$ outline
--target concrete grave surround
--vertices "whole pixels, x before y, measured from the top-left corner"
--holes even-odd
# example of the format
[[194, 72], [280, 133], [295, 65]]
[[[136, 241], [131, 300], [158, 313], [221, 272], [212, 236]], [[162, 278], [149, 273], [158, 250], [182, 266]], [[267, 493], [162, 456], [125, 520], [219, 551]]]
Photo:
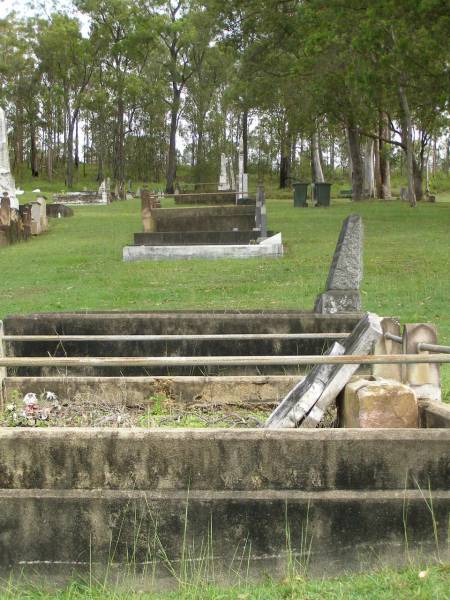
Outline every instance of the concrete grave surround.
[[143, 260], [179, 260], [202, 259], [228, 259], [235, 258], [242, 259], [259, 257], [278, 258], [283, 256], [283, 247], [281, 234], [279, 233], [256, 244], [239, 245], [239, 244], [208, 245], [150, 246], [126, 246], [123, 250], [123, 260], [129, 262]]
[[360, 215], [352, 214], [344, 221], [334, 254], [326, 285], [326, 291], [317, 298], [315, 306], [316, 312], [329, 313], [360, 311], [361, 307], [360, 287], [363, 275], [363, 223]]
[[[379, 429], [238, 430], [65, 428], [0, 428], [0, 569], [67, 579], [78, 573], [101, 573], [111, 567], [111, 546], [114, 550], [114, 566], [123, 577], [129, 572], [130, 550], [138, 566], [155, 567], [158, 578], [168, 571], [161, 554], [178, 569], [185, 541], [191, 559], [198, 560], [212, 530], [214, 568], [225, 576], [232, 569], [258, 576], [284, 577], [289, 559], [308, 560], [310, 575], [320, 575], [406, 563], [412, 559], [435, 561], [438, 546], [441, 561], [448, 560], [448, 537], [450, 442], [450, 407], [430, 401], [419, 403], [419, 428]], [[166, 334], [351, 332], [361, 315], [325, 315], [295, 311], [199, 312], [145, 313], [66, 313], [21, 315], [4, 319], [6, 335], [73, 334]], [[141, 401], [162, 387], [184, 404], [241, 398], [252, 403], [273, 402], [284, 395], [298, 379], [297, 369], [281, 374], [218, 373], [196, 377], [176, 369], [170, 373], [124, 372], [118, 368], [110, 380], [98, 367], [61, 377], [60, 372], [22, 367], [4, 379], [7, 402], [18, 392], [53, 390], [68, 400], [74, 391], [91, 393], [105, 401], [121, 403], [120, 388], [129, 393], [127, 406]], [[324, 353], [325, 339], [229, 341], [201, 341], [197, 338], [188, 342], [68, 342], [7, 341], [7, 356], [57, 356], [65, 352], [72, 356], [222, 355]], [[433, 519], [429, 509], [430, 499], [433, 505]], [[233, 562], [235, 555], [246, 559]]]
[[[450, 504], [448, 485], [450, 430], [342, 430], [336, 429], [307, 431], [217, 430], [26, 429], [0, 428], [0, 565], [4, 570], [46, 574], [47, 582], [54, 576], [71, 578], [76, 573], [99, 573], [111, 567], [111, 548], [114, 548], [114, 567], [130, 573], [130, 552], [137, 566], [147, 564], [147, 584], [154, 564], [158, 578], [170, 560], [177, 571], [183, 550], [188, 552], [190, 560], [199, 560], [212, 530], [214, 569], [225, 575], [231, 568], [242, 574], [284, 576], [289, 558], [308, 562], [309, 575], [330, 575], [340, 572], [406, 563], [417, 557], [431, 562], [436, 555], [435, 531], [441, 560], [448, 560], [448, 512]], [[434, 526], [422, 491], [433, 504]]]
[[[282, 234], [267, 236], [264, 197], [261, 204], [255, 205], [198, 207], [161, 209], [148, 206], [142, 213], [144, 234], [135, 234], [135, 244], [123, 248], [123, 261], [128, 262], [146, 260], [170, 260], [248, 258], [263, 257], [275, 258], [283, 256]], [[257, 212], [264, 216], [260, 228], [256, 231]]]

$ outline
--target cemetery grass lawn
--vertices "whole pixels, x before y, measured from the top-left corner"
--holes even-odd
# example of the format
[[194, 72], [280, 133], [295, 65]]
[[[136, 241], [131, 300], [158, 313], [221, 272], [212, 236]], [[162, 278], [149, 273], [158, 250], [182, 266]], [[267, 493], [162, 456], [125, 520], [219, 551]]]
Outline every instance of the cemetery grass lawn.
[[368, 574], [346, 575], [338, 578], [325, 580], [304, 579], [300, 577], [292, 577], [280, 583], [270, 581], [257, 585], [249, 585], [243, 584], [238, 587], [220, 588], [199, 583], [183, 586], [174, 592], [156, 593], [134, 593], [120, 585], [116, 588], [104, 586], [98, 588], [78, 583], [71, 584], [64, 590], [56, 592], [46, 592], [41, 589], [10, 586], [0, 593], [0, 600], [161, 600], [274, 600], [278, 599], [295, 600], [436, 600], [447, 600], [450, 583], [450, 573], [448, 564], [424, 569], [410, 567], [402, 571], [388, 570]]
[[[449, 302], [450, 298], [449, 272], [450, 204], [446, 199], [435, 204], [421, 203], [415, 210], [398, 201], [352, 203], [347, 200], [333, 200], [330, 209], [294, 209], [290, 198], [268, 200], [269, 229], [282, 232], [285, 245], [284, 259], [247, 260], [150, 262], [122, 263], [122, 248], [133, 241], [133, 233], [141, 230], [139, 203], [137, 199], [114, 203], [108, 206], [74, 207], [75, 217], [50, 221], [49, 232], [28, 242], [0, 249], [0, 319], [9, 314], [50, 311], [123, 310], [137, 311], [141, 310], [288, 309], [312, 309], [315, 298], [324, 288], [329, 266], [343, 219], [353, 211], [362, 214], [365, 226], [364, 279], [362, 289], [363, 308], [385, 316], [397, 316], [404, 322], [430, 322], [437, 325], [441, 343], [450, 344]], [[450, 367], [442, 367], [446, 395], [450, 396]], [[163, 206], [171, 206], [174, 201], [166, 199]]]

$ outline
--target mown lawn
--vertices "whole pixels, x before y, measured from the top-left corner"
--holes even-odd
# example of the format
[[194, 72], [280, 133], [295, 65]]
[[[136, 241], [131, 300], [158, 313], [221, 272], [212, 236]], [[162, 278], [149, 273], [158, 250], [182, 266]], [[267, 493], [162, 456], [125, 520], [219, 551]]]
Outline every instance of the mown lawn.
[[134, 592], [124, 589], [122, 585], [97, 587], [80, 583], [73, 583], [63, 590], [56, 592], [50, 592], [31, 587], [17, 587], [13, 585], [6, 586], [0, 594], [0, 600], [227, 600], [276, 600], [280, 599], [291, 600], [447, 600], [449, 596], [450, 582], [450, 568], [447, 564], [423, 569], [411, 567], [401, 571], [387, 570], [369, 574], [348, 575], [333, 579], [311, 580], [294, 577], [278, 583], [269, 580], [261, 585], [242, 584], [238, 587], [222, 588], [200, 583], [183, 586], [175, 591], [159, 593]]
[[[365, 247], [365, 273], [362, 292], [364, 308], [382, 315], [399, 316], [403, 322], [432, 322], [438, 326], [440, 342], [450, 344], [449, 299], [450, 295], [449, 274], [450, 202], [420, 204], [415, 210], [400, 201], [352, 203], [346, 200], [335, 200], [329, 209], [293, 209], [291, 199], [284, 198], [268, 201], [269, 227], [283, 233], [286, 253], [284, 259], [122, 263], [122, 247], [132, 242], [134, 232], [141, 229], [138, 199], [118, 202], [106, 207], [77, 207], [73, 218], [50, 221], [50, 232], [30, 242], [0, 249], [0, 318], [8, 314], [42, 311], [101, 310], [122, 309], [133, 310], [208, 309], [311, 309], [317, 294], [323, 289], [341, 223], [348, 214], [356, 211], [363, 216], [366, 234]], [[442, 369], [447, 394], [450, 389], [450, 375], [447, 367]]]

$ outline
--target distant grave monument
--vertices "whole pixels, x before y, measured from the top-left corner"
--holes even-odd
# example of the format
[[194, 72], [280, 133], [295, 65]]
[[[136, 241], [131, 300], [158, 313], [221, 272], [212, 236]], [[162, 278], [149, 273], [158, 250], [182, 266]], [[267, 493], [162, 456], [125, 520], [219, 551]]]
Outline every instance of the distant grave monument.
[[19, 210], [19, 203], [16, 196], [14, 179], [11, 173], [8, 147], [7, 130], [7, 124], [4, 110], [0, 106], [0, 196], [4, 191], [8, 195], [11, 209]]

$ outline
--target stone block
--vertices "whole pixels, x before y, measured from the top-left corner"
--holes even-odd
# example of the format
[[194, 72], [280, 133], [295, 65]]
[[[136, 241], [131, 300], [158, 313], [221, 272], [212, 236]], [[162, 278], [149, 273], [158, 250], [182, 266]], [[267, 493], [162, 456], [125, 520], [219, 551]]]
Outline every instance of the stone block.
[[360, 312], [362, 306], [360, 292], [357, 290], [329, 290], [319, 295], [316, 301], [314, 312], [325, 314], [330, 314], [352, 312]]
[[[382, 319], [381, 323], [383, 334], [377, 342], [374, 349], [374, 354], [379, 355], [402, 354], [402, 343], [388, 338], [385, 334], [390, 334], [394, 336], [401, 337], [401, 328], [398, 319], [388, 317]], [[402, 365], [398, 364], [374, 364], [372, 367], [372, 373], [374, 377], [381, 378], [402, 382]]]
[[339, 418], [340, 426], [346, 428], [417, 428], [419, 423], [418, 403], [414, 392], [410, 387], [395, 381], [382, 379], [376, 380], [358, 379], [346, 385], [339, 409]]
[[[440, 380], [440, 368], [438, 364], [426, 363], [421, 364], [408, 364], [403, 366], [403, 382], [408, 384], [415, 390], [416, 394], [419, 399], [435, 401], [441, 401], [442, 398]], [[437, 333], [434, 325], [427, 323], [405, 324], [403, 335], [403, 352], [406, 354], [414, 354], [418, 353], [418, 344], [422, 343], [437, 344]], [[429, 354], [425, 351], [420, 353]]]

